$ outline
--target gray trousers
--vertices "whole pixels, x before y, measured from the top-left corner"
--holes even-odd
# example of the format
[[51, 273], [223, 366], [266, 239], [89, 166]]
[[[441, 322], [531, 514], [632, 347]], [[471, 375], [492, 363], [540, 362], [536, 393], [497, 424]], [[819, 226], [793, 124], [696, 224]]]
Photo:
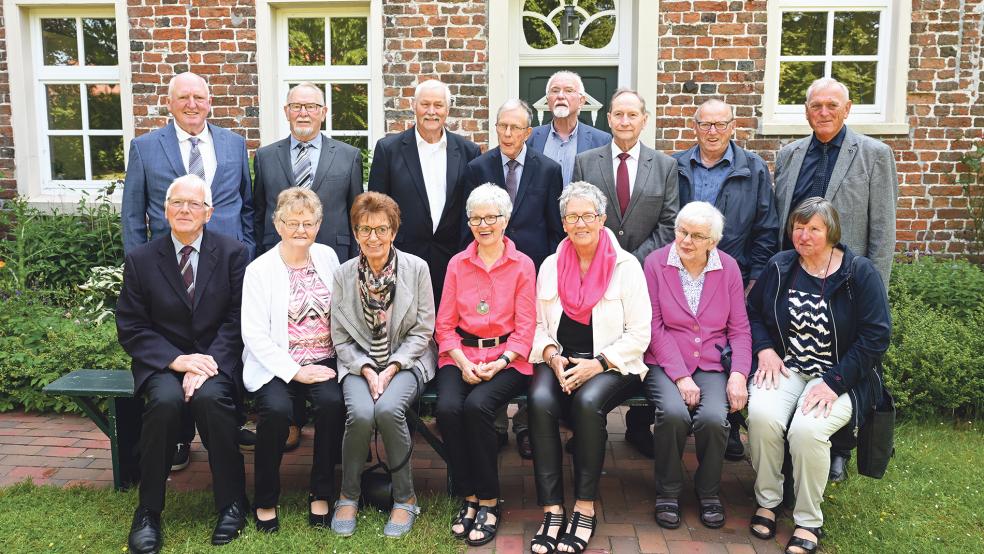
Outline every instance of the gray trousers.
[[682, 457], [689, 432], [693, 429], [699, 466], [693, 478], [697, 496], [704, 497], [719, 495], [721, 473], [730, 427], [727, 417], [729, 406], [726, 392], [727, 374], [723, 372], [709, 372], [697, 369], [692, 377], [701, 392], [697, 408], [692, 412], [685, 403], [675, 383], [668, 377], [660, 366], [651, 365], [644, 382], [644, 388], [648, 398], [655, 408], [655, 424], [653, 433], [655, 444], [655, 476], [657, 496], [679, 498], [683, 487], [683, 477]]
[[[512, 427], [514, 435], [518, 435], [520, 433], [528, 430], [528, 419], [527, 404], [521, 404], [512, 419]], [[508, 403], [499, 409], [496, 414], [495, 427], [496, 432], [500, 434], [506, 434], [508, 430], [508, 417], [507, 415]]]
[[[352, 500], [359, 500], [361, 491], [361, 475], [369, 450], [374, 431], [378, 428], [385, 451], [388, 464], [398, 464], [402, 462], [411, 448], [412, 435], [407, 426], [406, 412], [410, 404], [420, 393], [419, 379], [412, 369], [397, 372], [382, 395], [374, 402], [365, 379], [360, 375], [348, 374], [343, 378], [342, 390], [347, 410], [346, 426], [342, 444], [342, 470], [341, 495]], [[406, 502], [415, 496], [410, 462], [392, 474], [393, 497], [396, 502]]]

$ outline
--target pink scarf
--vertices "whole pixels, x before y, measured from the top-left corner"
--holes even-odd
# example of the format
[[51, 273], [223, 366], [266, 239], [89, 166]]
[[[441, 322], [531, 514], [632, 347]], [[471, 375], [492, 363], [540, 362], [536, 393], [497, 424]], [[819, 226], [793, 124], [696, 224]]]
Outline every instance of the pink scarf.
[[557, 263], [559, 296], [564, 312], [573, 320], [586, 325], [590, 324], [592, 309], [602, 297], [612, 279], [617, 258], [616, 251], [607, 232], [603, 228], [600, 233], [599, 242], [593, 259], [585, 276], [580, 277], [580, 261], [569, 239], [562, 242], [559, 250]]

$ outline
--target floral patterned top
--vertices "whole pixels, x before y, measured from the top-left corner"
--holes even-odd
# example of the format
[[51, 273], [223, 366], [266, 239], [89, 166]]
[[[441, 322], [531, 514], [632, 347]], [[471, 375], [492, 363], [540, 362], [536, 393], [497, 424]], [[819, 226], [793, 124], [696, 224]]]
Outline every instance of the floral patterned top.
[[287, 318], [288, 324], [289, 352], [293, 360], [302, 365], [306, 365], [335, 356], [330, 333], [330, 318], [331, 290], [320, 278], [310, 262], [303, 268], [289, 268], [290, 295]]
[[708, 261], [700, 275], [694, 278], [690, 274], [684, 267], [681, 259], [675, 245], [670, 249], [667, 260], [668, 265], [678, 268], [683, 289], [691, 314], [696, 315], [698, 309], [705, 276], [707, 272], [717, 270], [723, 270], [717, 248], [712, 249], [708, 256]]

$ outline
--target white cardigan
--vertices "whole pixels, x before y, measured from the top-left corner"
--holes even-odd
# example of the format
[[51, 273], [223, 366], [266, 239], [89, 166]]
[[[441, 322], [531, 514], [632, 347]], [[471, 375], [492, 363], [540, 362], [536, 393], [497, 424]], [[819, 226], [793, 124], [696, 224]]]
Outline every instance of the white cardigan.
[[[243, 382], [247, 391], [254, 392], [277, 376], [289, 384], [301, 366], [293, 360], [288, 351], [289, 344], [287, 316], [290, 290], [289, 272], [280, 255], [279, 243], [247, 266], [243, 285], [241, 319], [241, 329], [244, 346]], [[340, 266], [333, 248], [315, 242], [310, 249], [311, 259], [317, 274], [327, 288], [331, 290], [334, 271]]]
[[[593, 355], [604, 354], [610, 365], [610, 369], [626, 374], [635, 374], [644, 379], [648, 369], [642, 358], [651, 341], [652, 308], [643, 271], [637, 259], [631, 254], [620, 248], [613, 233], [604, 227], [617, 251], [616, 266], [610, 283], [602, 298], [592, 309], [592, 323]], [[560, 348], [556, 336], [563, 309], [559, 298], [557, 264], [558, 254], [554, 253], [545, 259], [540, 268], [537, 283], [537, 324], [532, 351], [528, 361], [535, 364], [543, 362], [543, 349], [550, 345]], [[561, 244], [570, 240], [565, 238]]]

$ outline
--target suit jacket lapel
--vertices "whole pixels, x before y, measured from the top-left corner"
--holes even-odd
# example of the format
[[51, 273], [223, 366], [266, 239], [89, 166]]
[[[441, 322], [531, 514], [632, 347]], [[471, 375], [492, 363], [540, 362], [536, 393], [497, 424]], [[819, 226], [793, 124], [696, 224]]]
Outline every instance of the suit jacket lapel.
[[[525, 163], [523, 167], [522, 174], [513, 208], [513, 213], [517, 213], [529, 187], [533, 186], [533, 178], [539, 168], [539, 160], [535, 152], [527, 148]], [[502, 171], [502, 166], [500, 162], [498, 170]]]
[[422, 173], [422, 169], [417, 148], [415, 134], [415, 129], [411, 128], [403, 133], [402, 148], [403, 157], [407, 166], [411, 180], [422, 200], [425, 208], [429, 215], [429, 202]]
[[609, 215], [614, 214], [616, 221], [621, 225], [623, 219], [619, 207], [617, 196], [615, 189], [613, 169], [612, 167], [613, 161], [611, 148], [605, 148], [600, 151], [599, 155], [601, 167], [600, 171], [603, 183], [601, 188], [608, 198], [608, 210]]
[[456, 225], [458, 220], [461, 216], [458, 214], [450, 214], [448, 209], [452, 207], [455, 192], [455, 188], [459, 186], [458, 177], [461, 168], [459, 166], [462, 160], [461, 149], [457, 141], [451, 136], [450, 132], [444, 129], [447, 136], [446, 165], [446, 193], [445, 202], [442, 214], [438, 214], [439, 222], [443, 222], [445, 215], [449, 216], [454, 220]]
[[652, 168], [655, 151], [654, 151], [640, 144], [640, 158], [637, 165], [637, 170], [632, 192], [630, 197], [630, 201], [626, 209], [625, 218], [628, 219], [639, 199], [644, 193], [644, 189], [650, 185], [649, 178]]
[[288, 137], [278, 143], [277, 156], [288, 183], [292, 186], [296, 186], [295, 179], [290, 154], [290, 138]]
[[[229, 155], [226, 151], [229, 146], [225, 135], [212, 124], [208, 124], [211, 138], [213, 142], [213, 146], [216, 159], [216, 170], [212, 180], [212, 184], [224, 182], [222, 175], [226, 170], [228, 165], [227, 160], [238, 158]], [[216, 191], [213, 188], [213, 193]]]
[[336, 152], [334, 143], [329, 141], [328, 138], [322, 135], [320, 156], [318, 166], [314, 175], [313, 182], [311, 190], [316, 192], [323, 184], [326, 179], [328, 172]]
[[833, 198], [840, 187], [858, 151], [858, 140], [856, 135], [848, 127], [839, 153], [837, 161], [832, 171], [825, 196], [825, 198], [829, 200]]
[[[790, 157], [788, 170], [782, 177], [784, 183], [789, 183], [781, 188], [777, 182], [776, 187], [777, 194], [781, 190], [785, 197], [782, 201], [780, 220], [785, 221], [786, 215], [790, 212], [792, 197], [803, 162], [810, 143], [809, 137], [801, 141]], [[780, 229], [780, 237], [784, 236], [785, 231]]]
[[179, 176], [185, 175], [188, 171], [185, 167], [182, 158], [176, 134], [174, 122], [172, 120], [165, 128], [165, 132], [160, 135], [160, 140], [163, 151], [175, 174]]
[[172, 241], [169, 239], [160, 241], [160, 245], [158, 263], [158, 267], [164, 279], [190, 311], [192, 306], [180, 275], [178, 272], [177, 260]]
[[204, 296], [208, 285], [217, 264], [217, 258], [215, 252], [215, 247], [209, 239], [208, 233], [204, 233], [199, 254], [197, 272], [195, 279], [194, 308], [196, 309]]

